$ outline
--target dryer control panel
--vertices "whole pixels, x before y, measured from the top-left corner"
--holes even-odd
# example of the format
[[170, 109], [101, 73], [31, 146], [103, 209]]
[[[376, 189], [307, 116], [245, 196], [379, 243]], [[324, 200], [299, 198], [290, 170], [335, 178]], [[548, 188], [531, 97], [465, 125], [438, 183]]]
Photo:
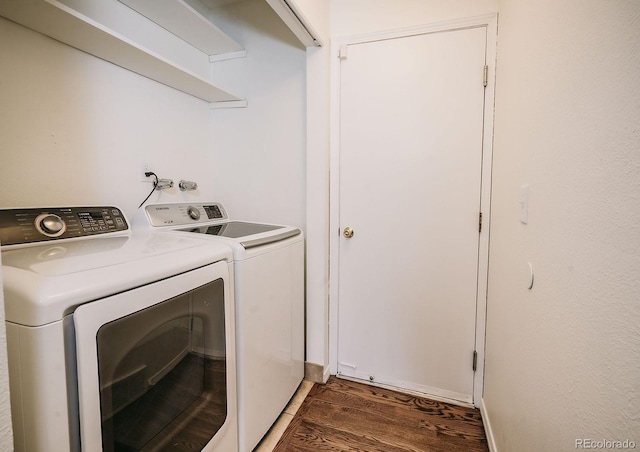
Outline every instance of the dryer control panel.
[[164, 226], [174, 226], [187, 225], [201, 223], [207, 223], [218, 220], [227, 220], [228, 216], [224, 208], [221, 203], [214, 202], [205, 204], [167, 204], [149, 205], [145, 207], [145, 211], [150, 224], [155, 227]]
[[124, 231], [129, 228], [126, 220], [120, 209], [112, 206], [101, 206], [97, 207], [66, 207], [44, 208], [9, 209], [0, 210], [0, 245], [13, 245], [61, 239], [84, 237], [100, 234]]

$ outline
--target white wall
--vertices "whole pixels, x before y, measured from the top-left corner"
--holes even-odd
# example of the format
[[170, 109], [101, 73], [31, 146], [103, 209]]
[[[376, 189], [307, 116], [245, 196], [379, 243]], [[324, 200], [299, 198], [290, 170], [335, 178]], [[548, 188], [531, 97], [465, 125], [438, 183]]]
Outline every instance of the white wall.
[[329, 234], [329, 157], [330, 87], [330, 60], [331, 56], [329, 0], [298, 0], [298, 5], [303, 15], [309, 20], [323, 45], [319, 47], [308, 47], [307, 52], [307, 78], [306, 82], [307, 116], [307, 159], [306, 176], [307, 186], [306, 209], [307, 218], [306, 263], [306, 358], [307, 362], [319, 365], [324, 371], [323, 379], [328, 378], [329, 360]]
[[465, 18], [497, 12], [497, 0], [468, 0], [436, 1], [412, 0], [330, 0], [331, 8], [331, 34], [335, 37], [356, 35], [421, 25], [450, 20]]
[[[247, 47], [246, 58], [211, 65], [212, 78], [226, 88], [247, 98], [250, 107], [241, 109], [212, 110], [207, 103], [76, 50], [0, 18], [0, 49], [3, 56], [0, 91], [0, 207], [116, 203], [131, 218], [151, 187], [150, 182], [140, 182], [141, 161], [147, 161], [158, 176], [175, 179], [175, 189], [154, 193], [148, 202], [166, 202], [192, 200], [228, 202], [231, 214], [239, 218], [256, 219], [304, 226], [305, 169], [305, 51], [271, 9], [261, 0], [242, 1], [220, 21], [228, 19], [235, 38]], [[199, 191], [183, 193], [176, 188], [180, 178], [198, 181]]]
[[141, 160], [147, 160], [158, 176], [172, 178], [177, 182], [182, 178], [196, 180], [200, 185], [200, 190], [185, 195], [176, 188], [152, 195], [150, 201], [176, 201], [207, 196], [214, 191], [215, 181], [210, 175], [213, 164], [209, 111], [207, 103], [88, 55], [0, 18], [0, 50], [4, 61], [0, 68], [0, 154], [2, 162], [0, 169], [0, 207], [117, 204], [130, 218], [151, 188], [150, 182], [140, 182]]
[[211, 127], [214, 152], [211, 177], [216, 182], [215, 199], [227, 204], [230, 215], [236, 218], [287, 224], [305, 228], [305, 190], [306, 62], [305, 49], [289, 29], [284, 26], [274, 11], [262, 0], [247, 0], [230, 5], [216, 14], [216, 23], [233, 38], [244, 45], [247, 51], [247, 58], [216, 63], [213, 67], [213, 80], [231, 91], [247, 98], [249, 108], [227, 109], [215, 109], [211, 111]]
[[[544, 1], [500, 0], [488, 311], [484, 402], [498, 451], [575, 450], [575, 439], [634, 440], [640, 448], [640, 100], [640, 4], [634, 0], [600, 1], [596, 0]], [[519, 188], [526, 183], [530, 186], [529, 224], [520, 223]], [[532, 262], [536, 279], [532, 290], [527, 290], [526, 264]]]

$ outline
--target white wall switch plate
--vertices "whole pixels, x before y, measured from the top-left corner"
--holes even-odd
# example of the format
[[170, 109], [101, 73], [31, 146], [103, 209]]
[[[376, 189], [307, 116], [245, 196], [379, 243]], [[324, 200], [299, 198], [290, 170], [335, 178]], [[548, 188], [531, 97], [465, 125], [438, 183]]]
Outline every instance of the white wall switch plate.
[[529, 197], [529, 185], [524, 185], [520, 187], [520, 197], [519, 202], [521, 206], [520, 213], [520, 222], [524, 224], [528, 224]]

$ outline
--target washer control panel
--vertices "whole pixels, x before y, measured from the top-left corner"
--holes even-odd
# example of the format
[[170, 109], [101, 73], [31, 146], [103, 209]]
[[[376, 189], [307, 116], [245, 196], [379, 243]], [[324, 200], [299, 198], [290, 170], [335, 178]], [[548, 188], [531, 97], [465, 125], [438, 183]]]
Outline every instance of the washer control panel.
[[83, 237], [100, 234], [124, 231], [129, 228], [126, 219], [118, 208], [110, 206], [100, 206], [98, 207], [73, 207], [10, 209], [0, 210], [0, 244], [5, 245], [21, 244], [60, 239]]
[[209, 203], [205, 204], [165, 204], [149, 205], [144, 208], [149, 221], [152, 226], [176, 226], [193, 224], [209, 222], [217, 220], [224, 220], [228, 219], [227, 214], [223, 207], [220, 203]]

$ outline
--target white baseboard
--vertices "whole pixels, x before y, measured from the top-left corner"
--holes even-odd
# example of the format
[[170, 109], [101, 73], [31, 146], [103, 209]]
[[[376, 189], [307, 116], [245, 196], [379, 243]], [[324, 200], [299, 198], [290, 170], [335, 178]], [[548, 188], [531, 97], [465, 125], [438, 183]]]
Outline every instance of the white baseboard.
[[490, 419], [486, 409], [484, 399], [481, 398], [478, 407], [480, 411], [482, 418], [484, 428], [490, 452], [498, 452], [494, 437]]
[[305, 379], [306, 379], [315, 383], [323, 384], [326, 383], [329, 378], [330, 374], [330, 370], [329, 366], [325, 367], [320, 364], [308, 362], [305, 362]]

